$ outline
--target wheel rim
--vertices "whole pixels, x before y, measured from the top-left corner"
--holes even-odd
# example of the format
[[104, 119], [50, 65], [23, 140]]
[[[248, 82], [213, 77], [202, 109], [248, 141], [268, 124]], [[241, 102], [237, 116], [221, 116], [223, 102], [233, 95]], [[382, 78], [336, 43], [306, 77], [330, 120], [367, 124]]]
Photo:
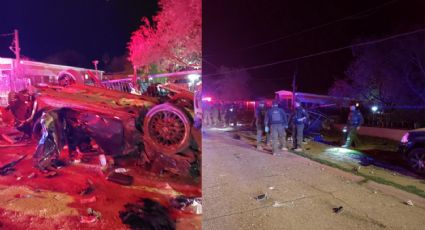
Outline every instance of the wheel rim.
[[168, 148], [172, 147], [177, 146], [184, 140], [186, 131], [184, 122], [177, 114], [170, 111], [160, 111], [153, 115], [149, 124], [149, 131], [151, 138], [152, 136], [153, 141], [162, 146]]
[[419, 152], [421, 153], [416, 153], [412, 154], [409, 160], [410, 165], [414, 170], [418, 172], [423, 173], [425, 172], [425, 153]]

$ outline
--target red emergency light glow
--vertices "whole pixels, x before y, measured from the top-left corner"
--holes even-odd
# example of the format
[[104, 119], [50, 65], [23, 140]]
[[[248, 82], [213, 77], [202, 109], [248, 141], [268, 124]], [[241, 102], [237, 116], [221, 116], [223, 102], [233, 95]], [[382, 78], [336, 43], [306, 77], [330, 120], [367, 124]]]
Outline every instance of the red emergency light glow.
[[203, 100], [201, 101], [206, 101], [211, 102], [212, 98], [210, 97], [205, 97], [201, 99]]

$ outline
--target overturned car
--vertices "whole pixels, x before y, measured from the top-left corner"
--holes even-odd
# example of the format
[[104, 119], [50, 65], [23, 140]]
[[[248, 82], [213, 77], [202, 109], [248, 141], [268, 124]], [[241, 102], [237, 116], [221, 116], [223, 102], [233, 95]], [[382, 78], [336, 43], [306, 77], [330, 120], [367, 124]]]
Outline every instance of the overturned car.
[[95, 145], [99, 153], [114, 156], [139, 155], [143, 165], [157, 172], [167, 171], [177, 174], [190, 174], [199, 169], [201, 149], [200, 130], [193, 126], [194, 120], [193, 93], [184, 90], [176, 91], [171, 91], [163, 98], [137, 95], [110, 90], [104, 88], [82, 85], [55, 86], [51, 85], [39, 85], [17, 93], [11, 92], [9, 96], [9, 108], [15, 117], [18, 129], [28, 136], [38, 140], [38, 144], [34, 157], [35, 166], [42, 170], [48, 170], [54, 160], [58, 158], [62, 150], [67, 146], [71, 158], [78, 152], [90, 151]]

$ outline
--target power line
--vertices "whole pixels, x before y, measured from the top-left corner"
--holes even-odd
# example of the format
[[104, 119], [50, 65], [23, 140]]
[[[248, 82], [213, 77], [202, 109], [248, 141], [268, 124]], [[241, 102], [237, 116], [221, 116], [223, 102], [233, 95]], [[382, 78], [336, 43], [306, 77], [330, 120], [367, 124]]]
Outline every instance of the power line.
[[13, 36], [15, 34], [13, 33], [6, 33], [4, 34], [0, 34], [0, 38], [1, 37]]
[[291, 62], [295, 61], [309, 58], [326, 54], [333, 53], [350, 48], [351, 48], [370, 45], [375, 44], [389, 40], [414, 34], [425, 31], [425, 27], [420, 29], [408, 32], [397, 34], [387, 37], [381, 39], [377, 39], [372, 41], [364, 42], [350, 45], [332, 49], [319, 52], [299, 57], [289, 59], [285, 59], [265, 64], [257, 65], [253, 66], [225, 72], [210, 74], [206, 74], [202, 76], [214, 76], [228, 73], [232, 73], [247, 70], [251, 70], [263, 68], [275, 65]]
[[[252, 45], [247, 47], [237, 49], [236, 51], [242, 51], [262, 46], [277, 42], [278, 41], [282, 40], [298, 35], [308, 32], [334, 24], [338, 22], [340, 22], [352, 19], [357, 19], [363, 17], [370, 16], [365, 14], [381, 8], [394, 3], [398, 1], [399, 0], [393, 0], [384, 3], [375, 7], [364, 10], [354, 14], [337, 19], [333, 21], [322, 24], [315, 26], [296, 32], [277, 38], [271, 40], [258, 43]], [[213, 55], [206, 55], [209, 56], [215, 56]]]

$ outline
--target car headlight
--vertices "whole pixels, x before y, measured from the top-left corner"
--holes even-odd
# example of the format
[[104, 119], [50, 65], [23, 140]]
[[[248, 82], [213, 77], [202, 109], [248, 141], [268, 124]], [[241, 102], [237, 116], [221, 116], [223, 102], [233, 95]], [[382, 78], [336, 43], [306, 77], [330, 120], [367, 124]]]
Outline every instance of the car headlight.
[[404, 144], [408, 142], [409, 134], [408, 132], [404, 134], [401, 140], [401, 144], [402, 143]]

